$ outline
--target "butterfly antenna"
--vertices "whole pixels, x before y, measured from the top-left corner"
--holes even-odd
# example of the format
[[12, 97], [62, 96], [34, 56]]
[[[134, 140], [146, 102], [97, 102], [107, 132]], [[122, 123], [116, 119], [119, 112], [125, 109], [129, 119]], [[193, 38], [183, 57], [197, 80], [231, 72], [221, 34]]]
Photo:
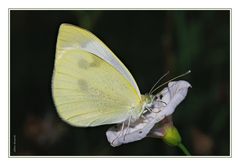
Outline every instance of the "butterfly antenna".
[[176, 79], [184, 76], [192, 72], [190, 71], [192, 70], [188, 70], [187, 72], [178, 76], [173, 78], [166, 82], [157, 87], [153, 90], [150, 92], [153, 93], [154, 92], [161, 87], [170, 82]]
[[160, 78], [158, 80], [153, 86], [149, 92], [150, 96], [151, 95], [153, 90], [159, 82], [161, 80], [170, 73], [169, 72], [168, 70], [167, 73], [166, 73]]

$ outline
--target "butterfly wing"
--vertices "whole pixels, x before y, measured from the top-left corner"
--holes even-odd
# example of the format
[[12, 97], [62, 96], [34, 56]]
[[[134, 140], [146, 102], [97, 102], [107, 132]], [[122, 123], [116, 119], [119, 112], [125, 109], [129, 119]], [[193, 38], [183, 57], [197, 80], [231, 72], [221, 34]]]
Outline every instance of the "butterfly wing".
[[90, 32], [86, 30], [76, 26], [69, 24], [61, 24], [59, 32], [59, 39], [57, 45], [57, 55], [61, 56], [62, 52], [66, 49], [75, 49], [77, 48], [81, 50], [84, 50], [97, 56], [101, 58], [110, 64], [124, 76], [131, 84], [135, 89], [137, 91], [139, 98], [141, 95], [139, 89], [133, 77], [126, 67], [124, 65], [114, 54], [104, 43], [93, 34]]
[[[73, 45], [76, 44], [80, 44], [72, 42], [72, 45], [65, 41], [67, 45], [62, 45], [64, 39], [65, 33], [61, 32], [65, 30], [60, 28], [60, 33], [58, 39], [57, 50], [56, 54], [52, 88], [54, 101], [58, 112], [61, 118], [72, 125], [77, 126], [94, 126], [106, 124], [119, 123], [125, 121], [130, 115], [130, 110], [139, 104], [141, 100], [136, 90], [128, 79], [113, 66], [100, 57], [94, 54], [84, 50], [79, 47]], [[82, 32], [74, 31], [77, 34]]]

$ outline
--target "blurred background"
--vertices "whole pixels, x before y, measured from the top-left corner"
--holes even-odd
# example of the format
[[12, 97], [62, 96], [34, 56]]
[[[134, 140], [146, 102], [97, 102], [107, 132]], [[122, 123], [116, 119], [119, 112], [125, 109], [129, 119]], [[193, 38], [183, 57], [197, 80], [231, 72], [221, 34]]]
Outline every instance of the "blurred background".
[[62, 155], [66, 156], [79, 155], [83, 156], [134, 155], [157, 155], [161, 156], [168, 155], [184, 155], [178, 148], [167, 145], [160, 139], [148, 138], [132, 143], [113, 148], [106, 139], [105, 132], [111, 125], [88, 128], [81, 128], [73, 127], [63, 122], [57, 114], [51, 94], [51, 82], [55, 53], [55, 48], [58, 30], [61, 23], [70, 23], [88, 29], [101, 39], [118, 57], [127, 67], [135, 79], [142, 93], [147, 93], [158, 79], [169, 70], [170, 73], [165, 81], [190, 69], [193, 73], [180, 79], [183, 79], [191, 83], [192, 87], [184, 101], [178, 107], [173, 115], [173, 122], [180, 132], [184, 144], [193, 155], [206, 155], [223, 156], [230, 155], [230, 21], [230, 10], [179, 10], [149, 10], [126, 10], [89, 11], [85, 10], [76, 11], [40, 10], [10, 10], [10, 142], [10, 155]]

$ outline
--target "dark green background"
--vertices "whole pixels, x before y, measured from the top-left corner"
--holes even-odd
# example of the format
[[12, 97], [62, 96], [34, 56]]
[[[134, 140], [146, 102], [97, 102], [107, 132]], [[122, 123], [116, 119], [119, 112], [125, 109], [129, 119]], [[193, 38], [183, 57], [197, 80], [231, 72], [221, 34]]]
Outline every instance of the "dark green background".
[[36, 11], [10, 10], [10, 155], [17, 155], [148, 155], [183, 155], [177, 148], [166, 145], [160, 139], [146, 138], [140, 141], [114, 148], [110, 146], [106, 139], [105, 132], [110, 126], [102, 126], [91, 128], [78, 128], [70, 126], [60, 120], [56, 112], [51, 94], [51, 82], [55, 53], [55, 47], [59, 25], [63, 23], [69, 23], [83, 27], [91, 31], [103, 41], [119, 58], [127, 67], [134, 77], [142, 93], [148, 92], [159, 77], [169, 71], [171, 72], [166, 80], [183, 73], [190, 69], [193, 73], [181, 79], [189, 81], [192, 86], [186, 98], [176, 110], [173, 116], [174, 123], [182, 136], [183, 142], [193, 155], [230, 155], [230, 10], [218, 10], [170, 11], [162, 10], [150, 11], [146, 10], [128, 11], [119, 10], [113, 11]]

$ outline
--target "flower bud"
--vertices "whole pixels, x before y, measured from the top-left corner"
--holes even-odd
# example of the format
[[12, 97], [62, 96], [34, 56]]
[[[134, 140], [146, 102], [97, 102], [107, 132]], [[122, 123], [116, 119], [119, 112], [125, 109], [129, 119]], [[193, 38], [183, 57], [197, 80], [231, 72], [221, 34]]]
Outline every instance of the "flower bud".
[[164, 134], [162, 138], [164, 142], [172, 146], [178, 146], [181, 142], [181, 137], [177, 129], [177, 128], [172, 125], [168, 125], [164, 126]]

